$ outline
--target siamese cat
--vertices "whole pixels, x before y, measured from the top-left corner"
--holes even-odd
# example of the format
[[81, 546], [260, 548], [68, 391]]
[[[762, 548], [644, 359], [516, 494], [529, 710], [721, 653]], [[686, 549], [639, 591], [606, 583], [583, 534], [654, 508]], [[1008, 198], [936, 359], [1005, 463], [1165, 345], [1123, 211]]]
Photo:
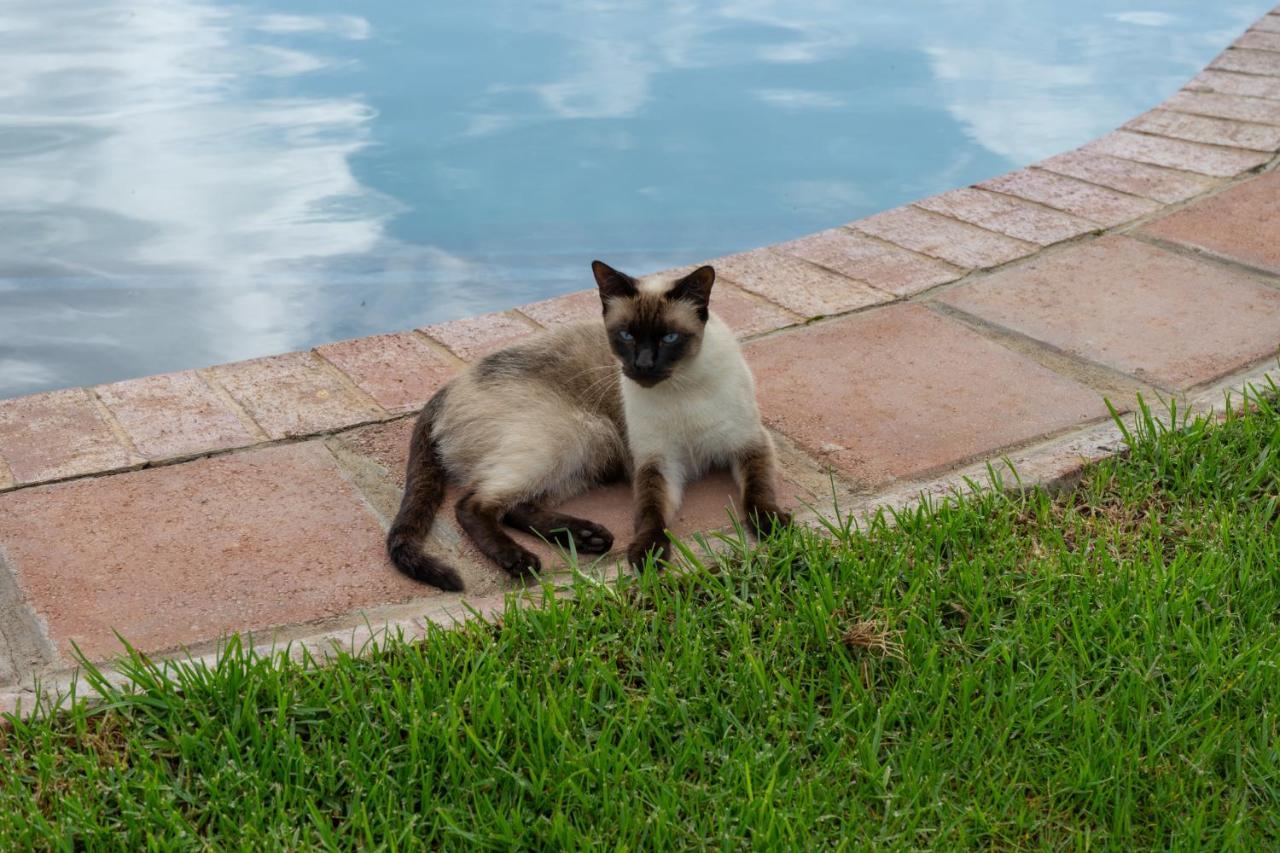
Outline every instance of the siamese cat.
[[708, 307], [716, 272], [705, 265], [682, 277], [630, 277], [597, 260], [591, 264], [602, 302], [603, 323], [584, 323], [546, 332], [486, 356], [439, 391], [421, 412], [412, 435], [404, 498], [386, 540], [391, 561], [405, 574], [450, 591], [463, 588], [458, 571], [422, 549], [449, 482], [462, 486], [455, 517], [480, 550], [516, 577], [540, 571], [540, 560], [504, 531], [504, 525], [587, 554], [611, 550], [614, 536], [604, 526], [546, 508], [603, 481], [629, 474], [634, 488], [634, 537], [626, 556], [633, 568], [668, 555], [667, 523], [679, 505], [685, 484], [714, 466], [729, 466], [742, 492], [742, 505], [754, 533], [761, 537], [792, 520], [775, 502], [775, 450], [757, 409], [753, 379], [734, 334]]

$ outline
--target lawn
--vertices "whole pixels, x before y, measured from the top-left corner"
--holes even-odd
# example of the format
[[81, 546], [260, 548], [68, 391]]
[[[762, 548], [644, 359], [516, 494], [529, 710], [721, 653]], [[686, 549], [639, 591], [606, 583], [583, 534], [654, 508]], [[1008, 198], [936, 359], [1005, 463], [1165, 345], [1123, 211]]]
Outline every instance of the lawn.
[[985, 492], [862, 523], [786, 532], [758, 547], [740, 544], [686, 573], [651, 573], [614, 584], [578, 583], [575, 597], [507, 611], [498, 625], [478, 623], [321, 666], [262, 657], [234, 648], [213, 669], [131, 661], [134, 689], [0, 730], [0, 848], [142, 846], [578, 847], [831, 847], [1274, 848], [1280, 844], [1280, 412], [1263, 397], [1245, 414], [1166, 431], [1149, 418], [1120, 457], [1092, 467], [1071, 494]]

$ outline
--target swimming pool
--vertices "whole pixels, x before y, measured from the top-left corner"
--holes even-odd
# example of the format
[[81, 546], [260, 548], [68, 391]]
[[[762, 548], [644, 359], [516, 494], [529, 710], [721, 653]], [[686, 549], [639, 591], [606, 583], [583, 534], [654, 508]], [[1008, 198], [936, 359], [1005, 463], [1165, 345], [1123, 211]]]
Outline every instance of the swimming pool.
[[587, 287], [593, 256], [638, 273], [791, 238], [1016, 167], [1098, 136], [1173, 92], [1274, 0], [1118, 2], [824, 2], [817, 0], [694, 2], [314, 2], [169, 0], [7, 0], [0, 16], [0, 397], [236, 360], [449, 319]]

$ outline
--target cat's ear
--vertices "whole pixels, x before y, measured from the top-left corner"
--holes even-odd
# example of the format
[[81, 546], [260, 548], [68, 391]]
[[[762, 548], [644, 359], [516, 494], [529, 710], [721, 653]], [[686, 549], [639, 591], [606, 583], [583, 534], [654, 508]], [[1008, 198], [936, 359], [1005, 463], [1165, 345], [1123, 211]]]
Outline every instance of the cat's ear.
[[715, 281], [715, 272], [712, 266], [703, 265], [678, 281], [668, 293], [668, 298], [675, 300], [685, 300], [693, 303], [704, 311], [708, 306], [712, 287]]
[[593, 260], [592, 265], [592, 270], [600, 292], [602, 299], [617, 298], [629, 298], [638, 295], [634, 280], [629, 276], [616, 270], [599, 260]]

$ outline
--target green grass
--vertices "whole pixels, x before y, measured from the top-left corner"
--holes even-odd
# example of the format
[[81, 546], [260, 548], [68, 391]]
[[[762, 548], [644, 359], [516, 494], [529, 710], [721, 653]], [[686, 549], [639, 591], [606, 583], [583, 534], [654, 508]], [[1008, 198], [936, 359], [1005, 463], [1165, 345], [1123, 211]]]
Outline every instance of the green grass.
[[684, 575], [668, 573], [601, 586], [582, 581], [575, 599], [508, 611], [498, 626], [479, 623], [322, 667], [257, 657], [234, 647], [215, 668], [130, 662], [135, 689], [0, 731], [0, 847], [200, 846], [537, 847], [827, 847], [1274, 848], [1280, 844], [1280, 544], [1280, 413], [1263, 398], [1248, 413], [1170, 433], [1149, 418], [1124, 455], [1089, 470], [1080, 488], [1068, 496], [986, 494], [877, 519], [858, 532], [837, 524], [834, 536], [796, 530], [758, 547], [741, 547]]

